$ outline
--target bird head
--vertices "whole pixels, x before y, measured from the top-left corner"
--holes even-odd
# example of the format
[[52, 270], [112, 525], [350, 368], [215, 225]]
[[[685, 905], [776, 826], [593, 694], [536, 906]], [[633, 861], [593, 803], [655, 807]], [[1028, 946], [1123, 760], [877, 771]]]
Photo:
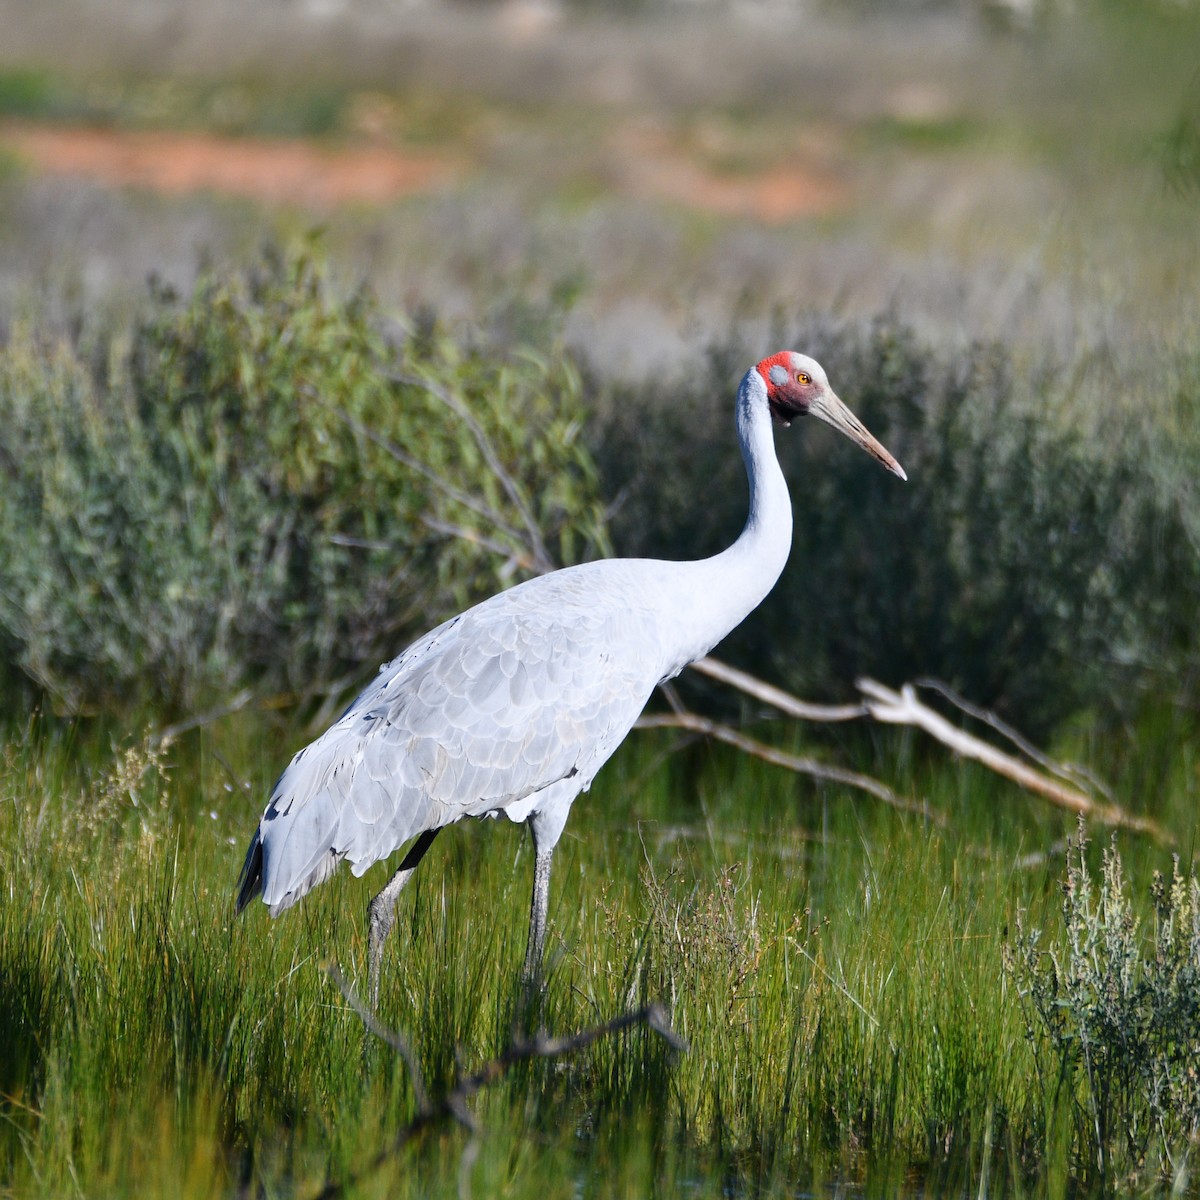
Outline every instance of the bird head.
[[822, 366], [810, 357], [794, 352], [784, 351], [763, 359], [756, 367], [766, 386], [768, 403], [774, 420], [786, 428], [795, 417], [809, 415], [817, 417], [853, 440], [890, 471], [905, 481], [908, 477], [898, 462], [869, 432], [832, 390]]

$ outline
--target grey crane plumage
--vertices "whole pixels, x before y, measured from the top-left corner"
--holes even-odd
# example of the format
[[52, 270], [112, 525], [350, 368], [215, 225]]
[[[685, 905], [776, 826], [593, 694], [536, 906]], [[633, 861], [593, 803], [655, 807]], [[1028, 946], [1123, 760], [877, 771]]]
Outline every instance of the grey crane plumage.
[[296, 755], [277, 781], [247, 853], [236, 898], [239, 913], [260, 892], [273, 917], [298, 901], [346, 860], [356, 876], [415, 838], [397, 871], [369, 906], [370, 993], [376, 1002], [381, 952], [393, 922], [396, 899], [440, 828], [467, 817], [503, 817], [529, 823], [536, 852], [525, 974], [537, 976], [543, 953], [551, 858], [573, 802], [629, 732], [654, 688], [708, 651], [761, 601], [782, 571], [791, 542], [791, 503], [775, 454], [771, 425], [814, 414], [850, 437], [902, 479], [903, 469], [834, 395], [819, 364], [803, 355], [783, 351], [750, 369], [737, 392], [737, 429], [750, 486], [750, 512], [743, 533], [729, 549], [709, 559], [686, 562], [618, 558], [583, 564], [526, 581], [477, 605], [432, 630], [388, 663], [327, 731]]

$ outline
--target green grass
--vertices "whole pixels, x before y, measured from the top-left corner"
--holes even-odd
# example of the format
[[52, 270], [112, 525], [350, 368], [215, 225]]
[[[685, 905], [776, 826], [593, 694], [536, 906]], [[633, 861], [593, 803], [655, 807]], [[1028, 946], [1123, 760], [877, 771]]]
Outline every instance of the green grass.
[[47, 71], [36, 68], [10, 68], [0, 70], [0, 114], [16, 117], [43, 117], [54, 113], [58, 88]]
[[980, 139], [985, 133], [976, 123], [964, 116], [955, 116], [944, 118], [916, 119], [888, 116], [877, 119], [868, 126], [865, 137], [876, 146], [890, 146], [909, 151], [933, 151], [958, 150]]
[[[1001, 967], [1005, 932], [1020, 907], [1042, 926], [1053, 924], [1058, 863], [1022, 870], [1016, 860], [1067, 826], [970, 770], [914, 768], [913, 788], [952, 815], [951, 832], [937, 832], [836, 789], [820, 790], [767, 767], [702, 748], [664, 759], [664, 744], [639, 734], [577, 806], [555, 862], [543, 1024], [558, 1033], [586, 1027], [651, 998], [662, 1001], [691, 1049], [683, 1056], [638, 1028], [565, 1060], [523, 1063], [472, 1104], [483, 1131], [470, 1177], [476, 1195], [553, 1196], [788, 1194], [835, 1180], [865, 1185], [870, 1193], [976, 1188], [986, 1167], [992, 1190], [1058, 1194], [1069, 1176], [1069, 1141], [1057, 1150], [1019, 999]], [[274, 923], [259, 905], [235, 921], [230, 899], [242, 852], [272, 773], [293, 742], [242, 717], [234, 727], [163, 755], [41, 722], [8, 738], [0, 804], [0, 1193], [225, 1196], [247, 1183], [269, 1196], [312, 1196], [327, 1178], [352, 1182], [416, 1109], [406, 1071], [382, 1049], [363, 1059], [363, 1028], [319, 967], [330, 958], [363, 987], [365, 905], [387, 868], [355, 882], [346, 871]], [[521, 828], [466, 824], [442, 836], [403, 899], [385, 966], [381, 1015], [410, 1034], [434, 1094], [509, 1044], [517, 1006], [532, 856]], [[362, 1195], [455, 1195], [467, 1134], [449, 1127], [427, 1135], [349, 1189]], [[1131, 872], [1166, 855], [1129, 841]], [[878, 768], [903, 772], [905, 754], [883, 749]], [[992, 805], [1007, 808], [998, 833]]]
[[285, 88], [269, 88], [256, 81], [236, 79], [213, 82], [171, 78], [155, 74], [135, 74], [125, 77], [102, 74], [85, 77], [38, 67], [0, 67], [0, 115], [25, 119], [70, 121], [133, 128], [201, 128], [231, 135], [303, 136], [322, 137], [342, 131], [349, 95], [347, 88], [311, 80]]

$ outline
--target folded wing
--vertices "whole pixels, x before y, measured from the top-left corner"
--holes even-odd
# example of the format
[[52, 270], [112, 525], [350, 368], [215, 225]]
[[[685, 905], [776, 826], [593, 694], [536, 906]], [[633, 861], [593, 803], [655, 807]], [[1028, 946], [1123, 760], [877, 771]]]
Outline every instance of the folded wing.
[[[345, 859], [357, 876], [419, 833], [471, 816], [483, 816], [512, 806], [523, 817], [536, 807], [536, 793], [571, 778], [582, 791], [633, 725], [658, 677], [646, 654], [634, 660], [613, 650], [654, 636], [651, 618], [633, 606], [617, 609], [589, 604], [587, 591], [554, 575], [506, 592], [434, 630], [388, 664], [327, 732], [296, 755], [277, 782], [247, 857], [239, 899], [239, 908], [260, 888], [273, 914], [293, 904]], [[555, 580], [559, 587], [533, 588]]]

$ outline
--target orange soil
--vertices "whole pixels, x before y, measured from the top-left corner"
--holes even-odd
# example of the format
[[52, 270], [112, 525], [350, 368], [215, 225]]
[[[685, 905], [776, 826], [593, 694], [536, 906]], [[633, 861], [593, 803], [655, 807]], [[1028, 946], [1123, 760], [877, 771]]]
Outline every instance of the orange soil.
[[429, 190], [451, 179], [455, 170], [446, 158], [401, 151], [391, 147], [325, 148], [300, 140], [225, 137], [204, 133], [172, 131], [129, 131], [99, 128], [44, 126], [8, 122], [0, 127], [0, 143], [43, 173], [90, 178], [111, 186], [133, 186], [172, 195], [209, 191], [325, 209], [348, 203], [378, 203]]
[[[462, 167], [448, 155], [415, 152], [391, 146], [325, 147], [300, 139], [237, 138], [190, 131], [142, 131], [0, 122], [0, 143], [40, 173], [88, 178], [113, 187], [132, 186], [174, 196], [207, 191], [324, 210], [350, 203], [380, 204], [452, 184]], [[767, 171], [732, 176], [707, 169], [660, 132], [636, 127], [618, 130], [609, 145], [610, 184], [618, 193], [725, 216], [746, 217], [773, 224], [839, 210], [847, 201], [847, 186], [831, 172], [784, 163]]]
[[754, 176], [730, 178], [715, 175], [685, 162], [659, 162], [642, 174], [632, 188], [635, 193], [723, 216], [751, 217], [769, 224], [779, 224], [796, 218], [825, 214], [841, 208], [845, 200], [845, 188], [832, 178], [815, 177], [808, 172], [782, 167]]
[[770, 224], [831, 213], [844, 207], [850, 198], [847, 184], [817, 155], [803, 155], [800, 162], [783, 160], [771, 169], [741, 173], [722, 173], [707, 168], [674, 142], [668, 132], [650, 123], [634, 123], [617, 131], [610, 143], [612, 171], [618, 191], [723, 216], [748, 217]]

